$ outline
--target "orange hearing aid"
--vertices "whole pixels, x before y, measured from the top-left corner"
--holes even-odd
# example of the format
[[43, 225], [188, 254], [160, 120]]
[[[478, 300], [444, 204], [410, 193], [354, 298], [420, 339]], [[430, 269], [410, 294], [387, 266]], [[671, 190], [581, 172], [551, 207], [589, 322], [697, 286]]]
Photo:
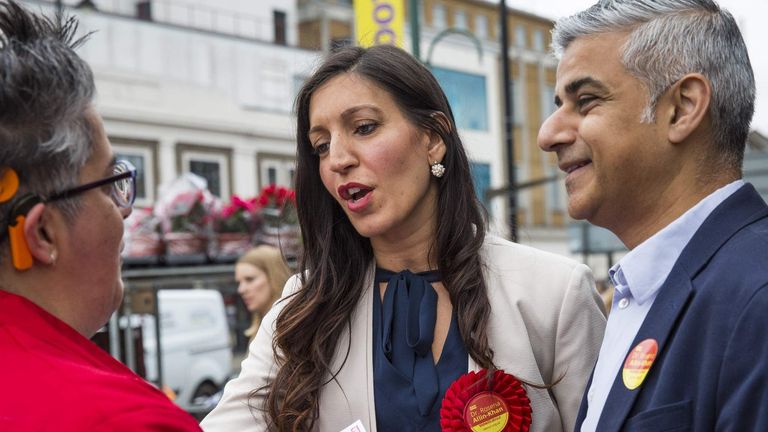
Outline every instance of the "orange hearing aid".
[[15, 268], [20, 271], [23, 271], [31, 268], [33, 260], [23, 232], [27, 213], [37, 204], [42, 200], [34, 194], [26, 194], [20, 198], [18, 202], [13, 207], [10, 213], [10, 219], [8, 227], [12, 261]]
[[[26, 216], [33, 206], [42, 201], [35, 195], [30, 193], [23, 196], [14, 204], [8, 216], [8, 228], [12, 262], [14, 266], [17, 270], [22, 271], [29, 269], [32, 265], [33, 260], [23, 232]], [[19, 187], [19, 179], [18, 175], [14, 169], [6, 166], [0, 175], [0, 204], [10, 200], [17, 194]]]
[[11, 199], [15, 195], [18, 190], [19, 184], [19, 179], [17, 174], [15, 170], [7, 166], [0, 176], [0, 203], [6, 202]]

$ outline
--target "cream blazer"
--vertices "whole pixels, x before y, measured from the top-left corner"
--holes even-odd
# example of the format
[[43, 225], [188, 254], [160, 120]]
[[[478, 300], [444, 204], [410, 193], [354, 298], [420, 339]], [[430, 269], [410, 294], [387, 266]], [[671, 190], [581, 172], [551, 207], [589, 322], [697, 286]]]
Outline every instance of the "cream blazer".
[[[514, 243], [488, 235], [480, 251], [492, 310], [488, 330], [489, 343], [494, 352], [494, 362], [499, 368], [529, 383], [542, 384], [557, 383], [549, 389], [525, 387], [532, 406], [532, 432], [572, 431], [583, 392], [599, 351], [605, 325], [605, 318], [600, 299], [595, 290], [593, 277], [588, 267], [564, 257]], [[323, 432], [339, 432], [359, 419], [368, 432], [376, 432], [372, 363], [373, 265], [363, 279], [365, 290], [352, 317], [351, 332], [344, 331], [334, 362], [338, 375], [320, 391], [320, 411], [315, 430]], [[240, 375], [227, 384], [220, 403], [200, 424], [206, 432], [267, 431], [265, 416], [262, 412], [249, 406], [261, 407], [264, 399], [263, 393], [249, 400], [249, 393], [270, 382], [276, 371], [272, 348], [274, 322], [283, 305], [278, 302], [265, 317], [242, 365]], [[299, 288], [298, 276], [293, 276], [286, 285], [284, 296]], [[350, 337], [352, 342], [346, 363], [341, 366]], [[468, 364], [470, 370], [480, 369], [470, 356]]]

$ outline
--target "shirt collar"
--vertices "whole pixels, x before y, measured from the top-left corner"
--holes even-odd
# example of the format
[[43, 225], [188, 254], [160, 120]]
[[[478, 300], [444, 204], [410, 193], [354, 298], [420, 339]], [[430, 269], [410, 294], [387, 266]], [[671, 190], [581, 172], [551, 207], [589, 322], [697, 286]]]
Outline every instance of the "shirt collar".
[[709, 195], [674, 221], [632, 250], [609, 270], [609, 277], [622, 295], [626, 295], [625, 290], [640, 304], [654, 297], [669, 274], [687, 244], [712, 211], [737, 190], [746, 183], [742, 180], [737, 180], [717, 190]]

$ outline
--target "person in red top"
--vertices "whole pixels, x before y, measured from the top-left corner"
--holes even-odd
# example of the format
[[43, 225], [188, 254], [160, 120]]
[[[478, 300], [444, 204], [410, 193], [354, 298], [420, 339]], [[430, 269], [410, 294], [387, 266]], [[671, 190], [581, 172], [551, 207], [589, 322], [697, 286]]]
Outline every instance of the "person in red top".
[[120, 274], [123, 221], [131, 212], [135, 193], [136, 170], [127, 162], [115, 160], [100, 117], [93, 106], [94, 82], [90, 67], [73, 51], [84, 39], [73, 40], [78, 25], [74, 19], [54, 20], [26, 11], [12, 0], [0, 2], [0, 384], [0, 431], [200, 431], [197, 422], [159, 391], [88, 340], [109, 318], [122, 301], [123, 287]]

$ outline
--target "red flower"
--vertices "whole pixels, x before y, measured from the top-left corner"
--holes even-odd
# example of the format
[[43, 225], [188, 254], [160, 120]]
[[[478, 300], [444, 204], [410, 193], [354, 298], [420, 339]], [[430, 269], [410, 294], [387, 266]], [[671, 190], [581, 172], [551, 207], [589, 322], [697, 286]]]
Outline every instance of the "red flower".
[[255, 199], [244, 199], [236, 195], [232, 195], [230, 203], [222, 206], [215, 216], [215, 228], [218, 233], [249, 233], [253, 232], [260, 221], [260, 217], [257, 206], [255, 204]]
[[278, 207], [282, 207], [285, 203], [286, 199], [289, 194], [289, 192], [286, 188], [282, 187], [277, 188], [276, 201]]
[[267, 195], [263, 194], [258, 197], [258, 204], [262, 207], [264, 207], [268, 205], [269, 203], [269, 198]]
[[[507, 415], [506, 425], [501, 431], [506, 432], [528, 432], [531, 422], [531, 407], [530, 402], [520, 381], [513, 376], [497, 369], [489, 381], [486, 368], [476, 372], [470, 372], [461, 376], [449, 387], [443, 400], [440, 413], [442, 430], [452, 432], [472, 432], [470, 421], [474, 427], [480, 425], [488, 419], [501, 419], [503, 415]], [[472, 401], [474, 407], [477, 401], [483, 399], [497, 402], [496, 406], [491, 406], [486, 410], [471, 411], [467, 404]], [[489, 413], [494, 415], [485, 416]]]
[[228, 218], [237, 212], [238, 208], [237, 207], [233, 205], [229, 205], [224, 207], [221, 212], [221, 216], [224, 218]]
[[255, 212], [255, 207], [250, 201], [246, 201], [242, 199], [236, 195], [231, 196], [232, 205], [233, 207], [245, 210], [248, 212]]
[[271, 218], [272, 222], [267, 221], [268, 224], [275, 225], [279, 225], [280, 223], [291, 224], [297, 223], [296, 216], [296, 207], [295, 194], [293, 190], [287, 187], [270, 184], [262, 189], [257, 201], [257, 209], [267, 216], [267, 218]]

